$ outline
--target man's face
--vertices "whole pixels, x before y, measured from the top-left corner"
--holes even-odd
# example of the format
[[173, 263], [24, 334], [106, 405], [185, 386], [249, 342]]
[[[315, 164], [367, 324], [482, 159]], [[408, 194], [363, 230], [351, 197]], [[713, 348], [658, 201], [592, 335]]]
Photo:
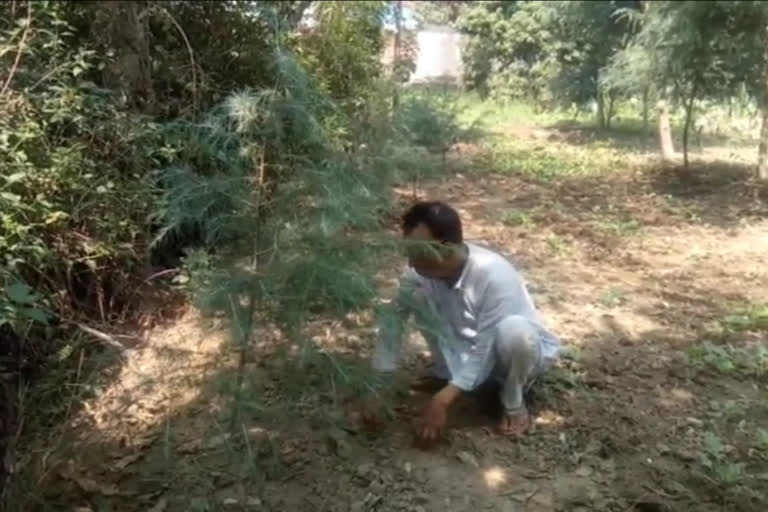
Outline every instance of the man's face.
[[419, 224], [409, 233], [405, 237], [407, 251], [409, 264], [417, 273], [424, 277], [434, 279], [439, 279], [445, 277], [445, 269], [444, 260], [441, 254], [445, 249], [442, 245], [435, 241], [428, 227], [423, 224]]

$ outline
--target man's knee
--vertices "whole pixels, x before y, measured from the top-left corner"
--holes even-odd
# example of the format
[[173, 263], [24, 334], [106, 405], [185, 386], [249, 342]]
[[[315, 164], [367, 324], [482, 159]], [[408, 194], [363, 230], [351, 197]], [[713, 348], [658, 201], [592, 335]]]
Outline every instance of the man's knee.
[[498, 323], [495, 330], [496, 348], [499, 357], [504, 361], [527, 359], [531, 358], [536, 359], [538, 352], [538, 343], [536, 330], [532, 323], [525, 317], [517, 315], [512, 315], [504, 318]]

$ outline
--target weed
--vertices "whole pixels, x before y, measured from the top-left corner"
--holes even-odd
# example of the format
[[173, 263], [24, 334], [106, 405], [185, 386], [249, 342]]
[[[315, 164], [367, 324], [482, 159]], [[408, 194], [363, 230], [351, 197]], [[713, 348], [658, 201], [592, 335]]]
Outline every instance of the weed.
[[689, 350], [688, 357], [690, 364], [701, 369], [711, 369], [726, 375], [738, 373], [746, 377], [761, 378], [768, 374], [768, 347], [762, 344], [744, 348], [727, 345], [717, 345], [706, 342]]
[[531, 226], [534, 222], [532, 216], [527, 212], [515, 209], [509, 209], [503, 211], [501, 220], [504, 225], [511, 226]]
[[725, 317], [722, 322], [727, 329], [734, 331], [747, 331], [768, 330], [768, 304], [754, 304], [741, 309], [741, 310]]
[[583, 382], [584, 371], [581, 363], [582, 355], [581, 350], [577, 347], [570, 346], [562, 348], [560, 355], [561, 362], [550, 371], [544, 374], [540, 379], [542, 388], [559, 392], [563, 392], [576, 387]]
[[722, 374], [728, 374], [734, 372], [736, 368], [730, 347], [714, 345], [708, 342], [693, 348], [688, 352], [689, 360], [693, 365], [701, 368], [706, 367], [711, 368]]
[[753, 447], [758, 453], [762, 458], [768, 460], [768, 429], [759, 428], [755, 434], [754, 446]]
[[582, 381], [582, 374], [573, 369], [561, 367], [560, 368], [556, 368], [544, 375], [541, 379], [541, 388], [556, 393], [563, 393], [578, 386]]
[[607, 307], [616, 307], [626, 303], [626, 291], [618, 287], [611, 287], [603, 292], [599, 298], [599, 302], [603, 305]]
[[721, 418], [727, 420], [737, 420], [745, 417], [747, 413], [747, 409], [748, 405], [745, 401], [728, 399], [724, 402], [712, 401], [711, 403], [712, 415], [717, 418]]
[[722, 441], [718, 435], [708, 431], [705, 435], [702, 448], [701, 463], [706, 469], [710, 476], [719, 484], [725, 487], [731, 487], [740, 483], [745, 477], [744, 464], [732, 462], [728, 456], [729, 449]]
[[558, 235], [552, 234], [547, 239], [547, 244], [552, 252], [556, 255], [562, 255], [565, 251], [567, 247], [567, 241]]
[[610, 221], [604, 221], [600, 223], [600, 228], [604, 231], [611, 233], [618, 236], [629, 236], [637, 233], [640, 231], [641, 227], [640, 223], [635, 219], [625, 219], [623, 220], [615, 219]]

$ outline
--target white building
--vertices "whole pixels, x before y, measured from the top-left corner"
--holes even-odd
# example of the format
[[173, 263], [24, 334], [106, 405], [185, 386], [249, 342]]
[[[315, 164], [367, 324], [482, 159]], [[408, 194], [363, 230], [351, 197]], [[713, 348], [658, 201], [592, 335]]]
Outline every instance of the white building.
[[452, 82], [460, 84], [463, 73], [463, 62], [462, 58], [463, 38], [459, 32], [449, 26], [426, 26], [416, 33], [418, 47], [416, 61], [416, 68], [410, 79], [409, 83], [441, 82]]

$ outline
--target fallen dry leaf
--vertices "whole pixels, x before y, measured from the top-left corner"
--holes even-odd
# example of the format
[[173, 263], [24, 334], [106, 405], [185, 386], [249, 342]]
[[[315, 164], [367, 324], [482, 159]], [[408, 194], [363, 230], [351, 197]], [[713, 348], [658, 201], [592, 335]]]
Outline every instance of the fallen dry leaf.
[[118, 460], [112, 465], [112, 469], [117, 471], [121, 471], [125, 469], [129, 465], [135, 462], [144, 456], [146, 452], [138, 452], [136, 453], [130, 454], [123, 457]]
[[100, 494], [106, 496], [131, 496], [136, 493], [125, 491], [120, 491], [116, 484], [112, 483], [107, 484], [98, 482], [90, 478], [78, 474], [74, 469], [74, 462], [70, 460], [65, 468], [59, 470], [59, 475], [63, 478], [71, 481], [77, 484], [81, 489], [87, 493], [96, 494]]
[[68, 479], [74, 482], [84, 491], [88, 493], [99, 494], [106, 496], [126, 495], [121, 493], [115, 484], [101, 484], [92, 479], [75, 475], [69, 475]]
[[464, 463], [472, 466], [479, 469], [479, 464], [477, 460], [473, 455], [468, 452], [464, 451], [459, 451], [456, 455], [459, 460]]

